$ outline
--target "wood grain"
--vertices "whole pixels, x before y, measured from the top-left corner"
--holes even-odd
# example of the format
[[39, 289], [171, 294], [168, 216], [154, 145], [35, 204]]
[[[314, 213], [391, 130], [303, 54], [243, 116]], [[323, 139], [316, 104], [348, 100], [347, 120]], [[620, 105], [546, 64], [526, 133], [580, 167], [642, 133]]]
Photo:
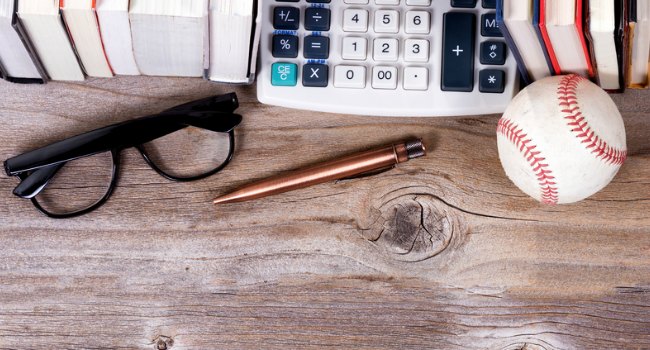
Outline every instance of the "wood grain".
[[[627, 127], [629, 158], [612, 183], [601, 192], [580, 203], [553, 207], [537, 204], [511, 185], [498, 162], [495, 133], [498, 116], [451, 118], [376, 118], [306, 112], [257, 104], [254, 88], [212, 84], [198, 79], [123, 77], [113, 79], [92, 79], [82, 84], [53, 83], [42, 86], [22, 86], [0, 82], [0, 156], [1, 160], [87, 130], [167, 108], [193, 99], [230, 91], [238, 92], [244, 121], [237, 131], [237, 152], [233, 161], [222, 173], [194, 183], [173, 183], [155, 174], [133, 149], [124, 151], [118, 188], [106, 205], [85, 217], [67, 220], [50, 220], [37, 213], [29, 202], [10, 195], [17, 181], [2, 174], [0, 184], [0, 349], [82, 348], [87, 349], [307, 349], [330, 348], [386, 349], [650, 349], [650, 92], [634, 91], [612, 96], [622, 112]], [[213, 207], [209, 200], [249, 181], [407, 137], [422, 136], [431, 150], [430, 155], [378, 176], [321, 185], [252, 202]]]

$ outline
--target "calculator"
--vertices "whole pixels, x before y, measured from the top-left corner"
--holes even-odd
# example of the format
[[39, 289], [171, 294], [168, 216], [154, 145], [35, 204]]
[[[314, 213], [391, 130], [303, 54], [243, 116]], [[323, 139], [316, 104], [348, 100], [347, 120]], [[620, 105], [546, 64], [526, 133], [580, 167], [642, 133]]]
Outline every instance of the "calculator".
[[514, 60], [497, 25], [495, 13], [496, 0], [261, 0], [260, 9], [262, 14], [257, 89], [258, 98], [262, 103], [299, 109], [338, 113], [381, 116], [448, 116], [502, 113], [519, 88], [519, 78]]

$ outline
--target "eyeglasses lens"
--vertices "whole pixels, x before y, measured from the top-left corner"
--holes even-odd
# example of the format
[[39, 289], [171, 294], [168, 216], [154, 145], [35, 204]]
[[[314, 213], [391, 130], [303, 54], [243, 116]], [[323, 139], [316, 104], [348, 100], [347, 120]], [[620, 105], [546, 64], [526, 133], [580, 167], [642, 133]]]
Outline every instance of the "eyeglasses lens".
[[89, 208], [102, 199], [109, 190], [112, 177], [113, 160], [110, 151], [67, 162], [55, 175], [35, 198], [44, 210], [54, 215], [63, 215], [77, 212]]
[[155, 165], [166, 174], [178, 178], [190, 178], [206, 174], [217, 168], [227, 160], [230, 146], [228, 133], [216, 132], [190, 126], [142, 145], [146, 154]]

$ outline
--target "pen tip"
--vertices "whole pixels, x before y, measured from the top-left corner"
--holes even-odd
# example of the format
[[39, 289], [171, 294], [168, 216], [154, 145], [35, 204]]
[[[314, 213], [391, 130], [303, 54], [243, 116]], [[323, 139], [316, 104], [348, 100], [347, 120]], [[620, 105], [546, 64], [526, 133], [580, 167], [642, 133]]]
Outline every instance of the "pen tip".
[[217, 198], [213, 199], [213, 204], [216, 205], [229, 203], [235, 201], [235, 197], [234, 199], [231, 195], [222, 195], [224, 196], [215, 197]]

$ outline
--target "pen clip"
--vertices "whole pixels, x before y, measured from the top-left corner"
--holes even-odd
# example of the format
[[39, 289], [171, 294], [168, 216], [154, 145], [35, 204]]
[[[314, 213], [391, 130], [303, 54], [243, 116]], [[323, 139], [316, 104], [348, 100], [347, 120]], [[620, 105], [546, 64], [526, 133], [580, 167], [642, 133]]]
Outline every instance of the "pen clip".
[[391, 170], [395, 168], [397, 166], [395, 165], [391, 165], [383, 168], [375, 169], [362, 173], [348, 177], [342, 178], [335, 181], [335, 183], [338, 183], [344, 181], [363, 178], [369, 177], [383, 173]]

